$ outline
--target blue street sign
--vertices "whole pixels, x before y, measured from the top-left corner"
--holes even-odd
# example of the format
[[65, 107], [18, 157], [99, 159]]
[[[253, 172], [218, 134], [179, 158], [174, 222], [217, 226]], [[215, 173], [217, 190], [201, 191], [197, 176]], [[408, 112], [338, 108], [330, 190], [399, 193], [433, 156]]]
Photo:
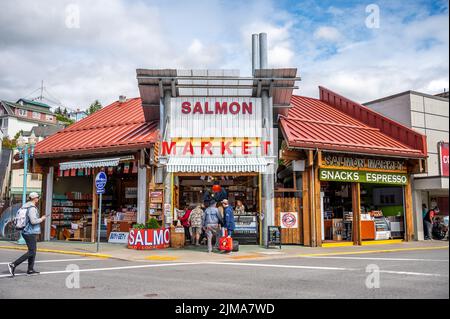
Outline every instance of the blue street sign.
[[96, 176], [95, 183], [97, 191], [97, 194], [101, 194], [105, 193], [105, 187], [107, 180], [107, 174], [106, 176], [105, 172], [99, 172]]

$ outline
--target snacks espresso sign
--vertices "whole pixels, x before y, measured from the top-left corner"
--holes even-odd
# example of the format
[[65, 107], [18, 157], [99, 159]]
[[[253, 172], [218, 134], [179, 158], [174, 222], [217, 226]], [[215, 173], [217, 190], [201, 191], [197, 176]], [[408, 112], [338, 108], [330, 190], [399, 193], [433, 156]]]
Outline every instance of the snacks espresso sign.
[[354, 182], [376, 184], [397, 185], [405, 185], [408, 183], [408, 179], [407, 174], [395, 173], [374, 172], [347, 170], [321, 169], [320, 172], [320, 181]]

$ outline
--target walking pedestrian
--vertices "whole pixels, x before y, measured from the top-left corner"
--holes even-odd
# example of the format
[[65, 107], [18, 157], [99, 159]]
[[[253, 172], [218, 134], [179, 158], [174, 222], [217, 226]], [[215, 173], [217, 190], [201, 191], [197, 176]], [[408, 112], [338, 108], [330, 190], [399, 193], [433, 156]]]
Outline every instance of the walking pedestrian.
[[37, 206], [39, 199], [39, 195], [35, 192], [29, 193], [29, 201], [21, 208], [27, 209], [26, 220], [26, 225], [22, 232], [22, 236], [27, 244], [28, 250], [25, 254], [12, 263], [8, 264], [8, 268], [11, 275], [14, 277], [16, 268], [26, 260], [28, 260], [28, 268], [27, 275], [39, 274], [39, 272], [34, 269], [34, 265], [35, 261], [37, 245], [37, 237], [41, 232], [40, 223], [46, 220], [46, 216], [39, 217], [39, 212]]
[[184, 212], [184, 213], [179, 219], [181, 223], [184, 228], [185, 232], [185, 240], [187, 241], [189, 240], [192, 244], [192, 239], [190, 235], [190, 227], [189, 218], [192, 211], [192, 208], [188, 206], [186, 206]]
[[191, 238], [191, 244], [195, 244], [195, 246], [199, 246], [200, 244], [200, 236], [202, 232], [202, 228], [203, 218], [204, 213], [200, 205], [199, 205], [193, 209], [189, 217], [190, 228]]
[[432, 240], [432, 235], [433, 219], [436, 213], [436, 208], [434, 208], [429, 210], [424, 219], [424, 227], [425, 235], [424, 233], [425, 240]]
[[227, 229], [228, 236], [232, 237], [234, 229], [235, 229], [235, 222], [233, 208], [229, 203], [227, 199], [224, 199], [222, 202], [224, 209], [224, 228]]
[[209, 204], [209, 207], [205, 211], [203, 218], [203, 227], [206, 232], [208, 244], [208, 253], [212, 253], [212, 238], [215, 237], [215, 247], [218, 248], [220, 233], [220, 224], [222, 223], [222, 219], [218, 210], [216, 206], [216, 201], [212, 200]]

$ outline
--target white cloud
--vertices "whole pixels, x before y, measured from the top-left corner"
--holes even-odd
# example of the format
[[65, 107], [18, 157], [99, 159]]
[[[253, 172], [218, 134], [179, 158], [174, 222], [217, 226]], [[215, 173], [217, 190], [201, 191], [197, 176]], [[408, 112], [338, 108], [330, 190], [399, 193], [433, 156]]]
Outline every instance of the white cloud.
[[[449, 87], [448, 72], [448, 14], [430, 16], [427, 11], [413, 3], [391, 4], [398, 7], [394, 14], [385, 8], [392, 3], [380, 1], [381, 15], [381, 28], [370, 30], [365, 27], [365, 6], [320, 8], [316, 2], [308, 1], [299, 4], [305, 13], [282, 11], [274, 0], [254, 0], [245, 2], [212, 0], [176, 1], [80, 0], [51, 1], [3, 0], [0, 5], [0, 99], [15, 100], [36, 89], [43, 78], [50, 91], [67, 106], [85, 108], [96, 98], [105, 104], [117, 99], [118, 95], [139, 96], [135, 68], [223, 68], [240, 69], [242, 75], [249, 75], [251, 70], [251, 33], [268, 32], [269, 67], [298, 67], [301, 78], [299, 94], [317, 97], [319, 85], [324, 85], [354, 99], [362, 102], [410, 89], [434, 93]], [[80, 5], [80, 28], [68, 29], [65, 24], [65, 7], [73, 2]], [[419, 14], [419, 19], [404, 19], [409, 16]]]
[[[406, 23], [401, 15], [397, 16], [391, 14], [382, 6], [382, 23], [380, 29], [364, 30], [364, 16], [346, 14], [346, 19], [340, 20], [339, 31], [347, 39], [336, 43], [335, 51], [328, 52], [320, 47], [315, 38], [303, 33], [304, 39], [309, 45], [302, 49], [295, 57], [295, 63], [300, 66], [302, 80], [299, 84], [298, 94], [318, 97], [318, 84], [327, 87], [361, 103], [408, 90], [415, 90], [431, 94], [442, 92], [445, 87], [448, 91], [449, 83], [448, 73], [449, 67], [449, 28], [448, 14], [434, 15], [422, 14], [420, 19], [409, 19]], [[422, 12], [418, 7], [410, 12]], [[350, 34], [357, 39], [350, 39], [346, 34]], [[358, 27], [358, 17], [361, 18], [360, 25]], [[358, 38], [357, 34], [367, 34]], [[405, 15], [411, 14], [405, 11]]]
[[342, 37], [341, 33], [336, 28], [332, 27], [322, 26], [324, 27], [320, 27], [314, 32], [314, 36], [316, 39], [334, 42], [340, 41]]

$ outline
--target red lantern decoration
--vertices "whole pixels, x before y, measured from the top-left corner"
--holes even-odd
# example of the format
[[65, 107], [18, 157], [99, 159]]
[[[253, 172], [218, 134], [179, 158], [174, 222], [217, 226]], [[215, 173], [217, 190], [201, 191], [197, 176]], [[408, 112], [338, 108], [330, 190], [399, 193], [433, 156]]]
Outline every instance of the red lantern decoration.
[[221, 191], [221, 186], [216, 184], [217, 185], [213, 185], [212, 188], [213, 191], [216, 192], [216, 193]]

